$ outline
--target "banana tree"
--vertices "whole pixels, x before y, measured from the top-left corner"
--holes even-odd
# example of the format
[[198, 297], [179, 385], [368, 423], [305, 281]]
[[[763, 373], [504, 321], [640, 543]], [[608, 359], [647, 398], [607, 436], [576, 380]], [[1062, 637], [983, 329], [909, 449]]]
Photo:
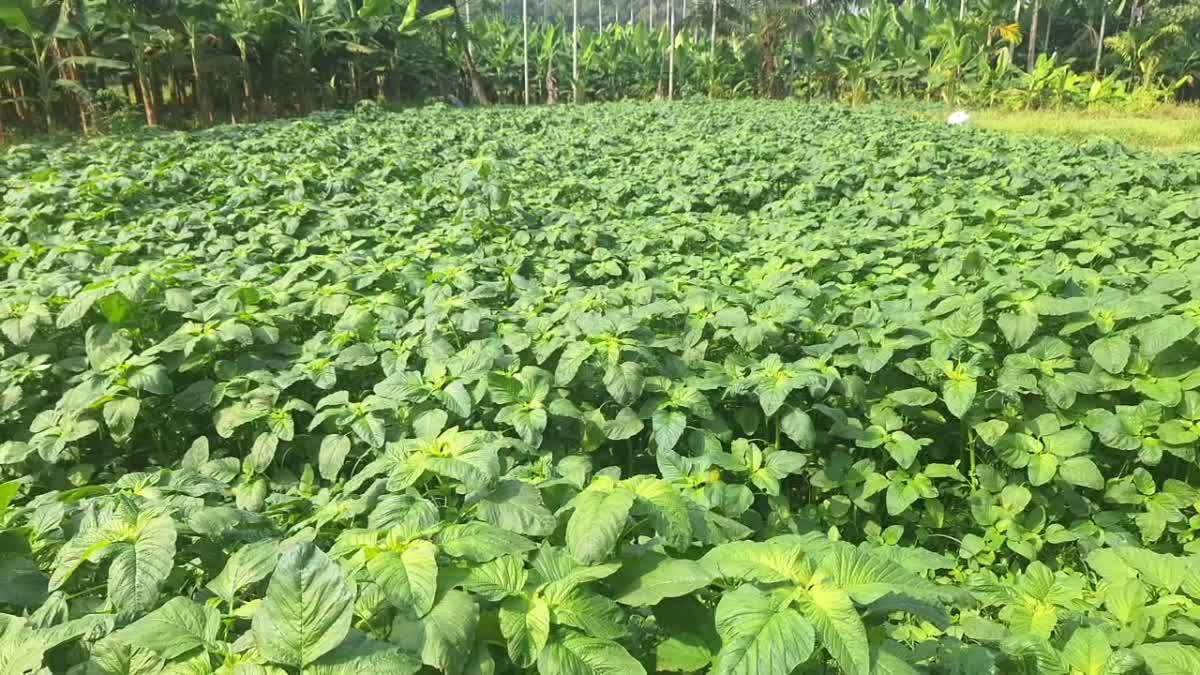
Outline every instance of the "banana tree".
[[242, 72], [243, 113], [250, 118], [255, 117], [256, 99], [256, 88], [253, 81], [251, 62], [251, 49], [272, 17], [262, 0], [223, 0], [218, 7], [218, 16], [221, 23], [228, 29], [237, 49]]
[[419, 14], [420, 8], [419, 0], [366, 0], [358, 12], [359, 18], [377, 21], [378, 32], [383, 34], [391, 48], [389, 72], [394, 73], [399, 71], [406, 39], [413, 37], [432, 24], [454, 18], [457, 29], [455, 33], [460, 48], [477, 97], [486, 102], [486, 95], [475, 67], [474, 50], [468, 48], [467, 27], [459, 20], [453, 1], [423, 15]]
[[1130, 68], [1140, 75], [1140, 87], [1147, 89], [1153, 87], [1158, 81], [1165, 57], [1171, 41], [1182, 36], [1182, 29], [1176, 24], [1155, 27], [1148, 24], [1131, 25], [1127, 31], [1106, 39], [1104, 43], [1121, 56]]
[[213, 23], [216, 17], [215, 8], [212, 3], [201, 0], [185, 0], [177, 7], [177, 18], [185, 39], [193, 78], [193, 95], [201, 120], [210, 125], [215, 121], [213, 104], [208, 89], [204, 69], [201, 65], [204, 61], [204, 43], [206, 38], [211, 35], [214, 28]]
[[112, 69], [123, 69], [127, 66], [119, 61], [89, 56], [63, 55], [58, 41], [69, 42], [75, 40], [80, 34], [78, 27], [72, 23], [72, 5], [64, 2], [50, 2], [35, 4], [29, 0], [5, 0], [0, 6], [0, 23], [19, 34], [28, 41], [29, 49], [11, 51], [15, 64], [8, 67], [7, 75], [30, 78], [37, 89], [33, 97], [42, 108], [46, 130], [55, 130], [54, 104], [66, 90], [79, 97], [81, 108], [86, 104], [87, 90], [66, 75], [65, 69], [75, 66], [87, 66]]

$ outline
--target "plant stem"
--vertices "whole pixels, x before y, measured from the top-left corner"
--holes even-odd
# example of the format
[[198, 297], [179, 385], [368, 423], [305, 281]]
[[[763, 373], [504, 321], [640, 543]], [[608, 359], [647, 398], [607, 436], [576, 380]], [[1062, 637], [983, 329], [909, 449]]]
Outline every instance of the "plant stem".
[[966, 443], [969, 453], [969, 475], [971, 484], [972, 492], [978, 491], [976, 446], [976, 437], [973, 431], [968, 427], [965, 421], [962, 424], [966, 438]]

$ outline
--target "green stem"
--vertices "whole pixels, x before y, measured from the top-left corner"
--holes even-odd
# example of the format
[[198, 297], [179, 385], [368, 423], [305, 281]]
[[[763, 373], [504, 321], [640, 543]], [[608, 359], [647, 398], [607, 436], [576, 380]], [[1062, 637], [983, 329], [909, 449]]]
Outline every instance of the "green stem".
[[969, 427], [963, 422], [964, 429], [966, 433], [967, 440], [967, 444], [969, 451], [969, 461], [970, 479], [973, 492], [978, 490], [978, 481], [976, 467], [977, 460], [976, 455], [976, 439], [975, 435]]
[[67, 596], [68, 601], [93, 593], [97, 591], [103, 590], [107, 587], [107, 583], [97, 585]]

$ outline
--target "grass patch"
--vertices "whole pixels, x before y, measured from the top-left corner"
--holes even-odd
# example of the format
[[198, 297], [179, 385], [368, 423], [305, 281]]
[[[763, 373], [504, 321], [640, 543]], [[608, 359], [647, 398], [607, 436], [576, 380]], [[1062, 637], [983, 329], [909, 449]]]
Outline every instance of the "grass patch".
[[[1082, 142], [1107, 137], [1131, 147], [1166, 152], [1200, 152], [1200, 105], [1170, 105], [1143, 112], [1055, 110], [1013, 111], [999, 109], [983, 110], [969, 110], [974, 127], [1007, 133], [1057, 138], [1077, 142]], [[924, 110], [919, 114], [943, 122], [952, 108], [941, 108], [934, 112]]]

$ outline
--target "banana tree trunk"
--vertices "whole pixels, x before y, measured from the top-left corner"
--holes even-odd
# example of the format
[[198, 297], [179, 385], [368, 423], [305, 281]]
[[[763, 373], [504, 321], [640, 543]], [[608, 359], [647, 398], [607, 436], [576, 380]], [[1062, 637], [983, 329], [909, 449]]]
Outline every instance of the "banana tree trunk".
[[138, 86], [141, 92], [141, 97], [147, 126], [152, 128], [157, 126], [158, 122], [158, 115], [156, 103], [153, 93], [153, 84], [144, 64], [140, 59], [136, 59], [135, 64]]
[[460, 45], [465, 44], [464, 57], [464, 64], [470, 83], [473, 96], [482, 105], [490, 105], [492, 101], [484, 80], [478, 70], [473, 51], [471, 47], [473, 40], [469, 29], [469, 12], [466, 24], [456, 13], [452, 18], [456, 25], [455, 34], [459, 37]]
[[14, 100], [14, 105], [16, 117], [20, 122], [25, 122], [27, 118], [24, 100], [23, 84], [18, 80], [15, 84], [11, 81], [5, 84], [10, 97]]

